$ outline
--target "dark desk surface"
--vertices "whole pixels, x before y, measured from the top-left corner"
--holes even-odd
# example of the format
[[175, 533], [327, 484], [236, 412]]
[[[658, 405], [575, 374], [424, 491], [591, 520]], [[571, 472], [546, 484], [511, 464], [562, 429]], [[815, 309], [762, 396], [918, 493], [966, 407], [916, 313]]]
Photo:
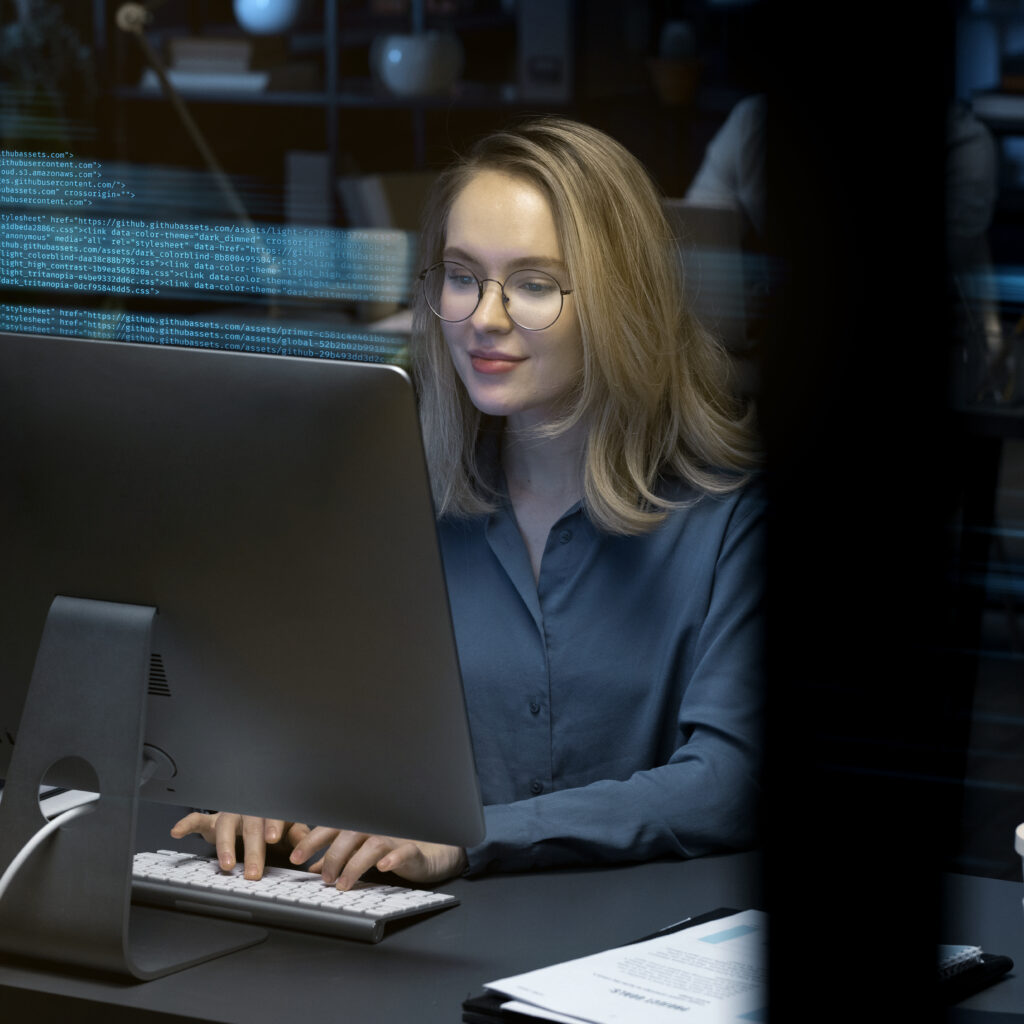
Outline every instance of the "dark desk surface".
[[1009, 956], [1014, 961], [1014, 968], [1004, 979], [958, 1004], [952, 1016], [953, 1024], [1001, 1024], [1004, 1014], [1019, 1014], [1018, 1020], [1024, 1020], [1024, 885], [1014, 882], [950, 873], [945, 880], [943, 941], [953, 944], [981, 945], [987, 952]]
[[[462, 905], [391, 931], [379, 945], [369, 945], [273, 929], [263, 944], [156, 981], [134, 984], [29, 964], [0, 963], [0, 1005], [5, 1019], [120, 1022], [152, 1019], [167, 1022], [188, 1019], [249, 1024], [295, 1019], [458, 1024], [462, 1001], [491, 980], [616, 945], [649, 933], [680, 918], [720, 906], [761, 907], [758, 855], [742, 854], [680, 862], [663, 862], [610, 869], [569, 870], [452, 881], [441, 887], [462, 897]], [[1012, 1020], [1024, 1021], [1024, 885], [1005, 881], [950, 874], [946, 881], [947, 925], [942, 941], [980, 944], [990, 951], [1011, 956], [1017, 965], [1008, 977], [960, 1004], [951, 1017], [951, 1024], [1000, 1024]]]
[[[458, 894], [463, 904], [391, 932], [376, 946], [274, 930], [263, 944], [145, 984], [123, 983], [31, 965], [0, 964], [0, 1002], [6, 1019], [14, 998], [33, 1011], [42, 991], [62, 1004], [53, 1019], [82, 1020], [83, 1000], [110, 1004], [95, 1020], [144, 1020], [147, 1011], [222, 1022], [342, 1019], [354, 1022], [375, 1021], [453, 1024], [461, 1020], [461, 1003], [487, 981], [627, 942], [681, 918], [723, 905], [757, 906], [757, 855], [742, 854], [684, 862], [664, 862], [607, 870], [591, 869], [455, 880], [439, 888]], [[116, 1007], [131, 1008], [131, 1016], [118, 1016]], [[27, 1014], [18, 1019], [51, 1019]]]

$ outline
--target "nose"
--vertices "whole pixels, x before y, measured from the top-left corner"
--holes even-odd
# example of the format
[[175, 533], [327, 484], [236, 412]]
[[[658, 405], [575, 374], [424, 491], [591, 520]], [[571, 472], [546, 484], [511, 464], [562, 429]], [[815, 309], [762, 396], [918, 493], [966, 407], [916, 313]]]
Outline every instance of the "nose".
[[[507, 330], [513, 325], [507, 311], [502, 288], [499, 282], [492, 279], [487, 279], [482, 282], [483, 291], [476, 309], [471, 318], [473, 325], [476, 329], [484, 331]], [[492, 290], [491, 284], [496, 285]]]

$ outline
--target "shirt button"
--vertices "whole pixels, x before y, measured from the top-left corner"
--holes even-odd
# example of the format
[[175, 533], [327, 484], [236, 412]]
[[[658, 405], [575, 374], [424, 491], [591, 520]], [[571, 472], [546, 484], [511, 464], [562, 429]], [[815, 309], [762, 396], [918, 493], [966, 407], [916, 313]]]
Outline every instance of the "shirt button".
[[538, 780], [533, 780], [530, 784], [530, 791], [535, 795], [542, 793], [544, 788], [543, 783]]
[[571, 529], [563, 529], [558, 536], [558, 542], [563, 545], [569, 543], [571, 540], [573, 535]]
[[529, 704], [529, 708], [532, 714], [537, 715], [540, 711], [540, 704], [535, 701]]

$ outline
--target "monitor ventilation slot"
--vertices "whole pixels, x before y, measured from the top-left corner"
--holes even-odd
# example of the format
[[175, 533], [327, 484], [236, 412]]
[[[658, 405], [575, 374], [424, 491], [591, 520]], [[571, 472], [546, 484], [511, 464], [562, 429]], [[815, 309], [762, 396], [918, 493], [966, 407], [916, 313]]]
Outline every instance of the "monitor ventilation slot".
[[148, 693], [152, 696], [170, 697], [171, 693], [161, 656], [153, 652], [150, 659]]

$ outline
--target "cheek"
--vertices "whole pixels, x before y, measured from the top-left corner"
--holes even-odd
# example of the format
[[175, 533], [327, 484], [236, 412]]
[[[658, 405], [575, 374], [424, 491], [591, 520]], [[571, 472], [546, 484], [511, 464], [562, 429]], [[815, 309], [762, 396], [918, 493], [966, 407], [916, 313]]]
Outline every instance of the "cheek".
[[456, 358], [457, 348], [457, 333], [452, 325], [445, 324], [442, 328], [442, 336], [449, 356], [457, 367], [459, 362]]
[[442, 335], [448, 352], [448, 356], [451, 361], [457, 375], [466, 385], [466, 367], [459, 357], [462, 347], [458, 342], [458, 325], [445, 325], [442, 329]]
[[559, 362], [565, 366], [574, 366], [582, 370], [583, 362], [583, 350], [582, 329], [573, 309], [563, 309], [563, 313], [553, 328], [557, 333], [551, 340], [551, 350], [558, 353]]
[[584, 362], [582, 340], [578, 329], [574, 329], [558, 340], [557, 348], [553, 347], [553, 352], [556, 356], [557, 362], [563, 373], [574, 376], [582, 374]]

